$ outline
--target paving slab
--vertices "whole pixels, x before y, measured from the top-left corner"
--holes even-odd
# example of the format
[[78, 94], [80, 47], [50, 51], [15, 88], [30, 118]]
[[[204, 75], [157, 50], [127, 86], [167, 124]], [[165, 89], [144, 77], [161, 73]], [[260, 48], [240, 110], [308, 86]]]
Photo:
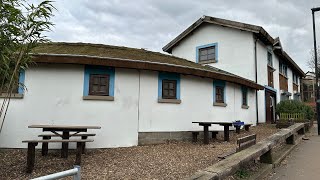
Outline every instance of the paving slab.
[[300, 145], [297, 146], [281, 164], [280, 166], [276, 168], [274, 173], [265, 179], [276, 180], [319, 180], [320, 178], [320, 136], [318, 136], [316, 132], [317, 128], [317, 124], [311, 129], [311, 133], [306, 136], [310, 139], [308, 140], [303, 140]]

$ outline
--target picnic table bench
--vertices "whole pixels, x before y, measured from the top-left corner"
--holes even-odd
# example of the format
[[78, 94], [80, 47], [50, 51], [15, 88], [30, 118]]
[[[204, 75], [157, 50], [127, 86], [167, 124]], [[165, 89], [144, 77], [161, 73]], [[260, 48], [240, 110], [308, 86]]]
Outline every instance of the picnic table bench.
[[204, 144], [209, 144], [209, 126], [211, 126], [213, 124], [217, 124], [224, 127], [224, 141], [229, 141], [229, 127], [232, 126], [232, 122], [193, 122], [191, 123], [196, 123], [200, 125], [198, 126], [203, 126], [204, 130]]
[[254, 124], [246, 124], [243, 122], [234, 122], [233, 124], [236, 129], [236, 133], [240, 134], [240, 130], [241, 126], [244, 126], [244, 129], [247, 131], [249, 131], [249, 128]]
[[[192, 132], [193, 142], [197, 142], [197, 137], [201, 131], [190, 131]], [[217, 133], [218, 135], [219, 131], [210, 130], [208, 131], [212, 133], [212, 139], [216, 139]]]
[[81, 163], [81, 156], [83, 147], [86, 142], [93, 142], [93, 140], [87, 139], [71, 140], [67, 139], [63, 139], [61, 140], [25, 140], [21, 142], [24, 143], [28, 143], [27, 158], [27, 173], [31, 173], [33, 171], [35, 162], [35, 148], [38, 144], [39, 143], [68, 143], [73, 142], [77, 143], [77, 151], [75, 163], [76, 165], [80, 165]]
[[[97, 134], [87, 133], [81, 133], [77, 134], [74, 134], [70, 136], [73, 137], [82, 137], [80, 138], [84, 140], [86, 139], [90, 136], [94, 136]], [[44, 140], [48, 140], [52, 138], [50, 137], [61, 137], [60, 135], [56, 134], [40, 134], [42, 135], [38, 135], [38, 137], [42, 137], [43, 139]], [[46, 156], [48, 153], [48, 144], [47, 142], [43, 142], [42, 145], [42, 156]], [[85, 152], [85, 142], [82, 147], [83, 148], [82, 151], [83, 155]]]
[[[72, 136], [74, 136], [79, 133], [82, 132], [87, 132], [88, 129], [101, 129], [101, 127], [97, 126], [79, 126], [61, 125], [31, 125], [27, 127], [30, 128], [41, 128], [43, 132], [44, 131], [47, 131], [52, 132], [52, 133], [57, 135], [58, 138], [59, 136], [63, 139], [68, 139]], [[68, 142], [62, 142], [61, 157], [66, 158], [68, 157]], [[59, 133], [60, 132], [62, 133]], [[72, 132], [74, 133], [71, 133]]]

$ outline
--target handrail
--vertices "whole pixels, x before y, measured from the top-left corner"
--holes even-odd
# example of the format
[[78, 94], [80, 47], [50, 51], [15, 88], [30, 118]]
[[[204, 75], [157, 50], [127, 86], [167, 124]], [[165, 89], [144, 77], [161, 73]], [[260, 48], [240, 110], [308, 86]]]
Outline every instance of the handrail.
[[73, 180], [81, 180], [81, 167], [76, 165], [75, 165], [73, 169], [68, 170], [52, 174], [36, 178], [30, 180], [54, 180], [62, 178], [69, 176], [73, 176]]

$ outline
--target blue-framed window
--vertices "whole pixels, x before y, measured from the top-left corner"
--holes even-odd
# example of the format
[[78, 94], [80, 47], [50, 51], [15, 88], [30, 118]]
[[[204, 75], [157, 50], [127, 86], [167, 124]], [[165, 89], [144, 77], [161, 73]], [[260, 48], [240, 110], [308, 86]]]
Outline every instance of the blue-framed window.
[[85, 66], [84, 79], [84, 83], [83, 96], [88, 96], [92, 95], [99, 96], [109, 96], [114, 97], [114, 88], [115, 74], [115, 70], [113, 67], [97, 66]]
[[175, 99], [180, 100], [180, 74], [175, 73], [159, 72], [158, 79], [158, 99]]
[[208, 44], [199, 46], [196, 47], [196, 61], [197, 63], [201, 63], [210, 62], [210, 63], [214, 62], [218, 62], [218, 43], [210, 43], [212, 44]]
[[267, 55], [268, 65], [272, 67], [273, 67], [273, 58], [272, 54], [270, 50], [268, 50]]
[[19, 74], [19, 81], [18, 94], [24, 94], [24, 93], [25, 87], [24, 89], [25, 83], [24, 85], [25, 79], [25, 70], [21, 70]]
[[279, 72], [283, 75], [287, 77], [287, 65], [285, 64], [281, 61], [279, 63]]
[[243, 87], [241, 88], [242, 92], [242, 105], [244, 106], [248, 106], [248, 91], [247, 87]]
[[213, 102], [216, 103], [222, 103], [226, 104], [226, 85], [225, 81], [218, 80], [214, 80], [213, 85]]

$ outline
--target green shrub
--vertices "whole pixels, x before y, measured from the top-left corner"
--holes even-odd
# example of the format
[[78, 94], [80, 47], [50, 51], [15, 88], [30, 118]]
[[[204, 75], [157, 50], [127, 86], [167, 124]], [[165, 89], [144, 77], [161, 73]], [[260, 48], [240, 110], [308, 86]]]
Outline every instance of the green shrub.
[[310, 107], [306, 105], [300, 101], [294, 100], [284, 100], [286, 101], [281, 101], [281, 102], [277, 104], [276, 108], [276, 112], [279, 116], [280, 113], [303, 113], [305, 118], [309, 120], [313, 119], [314, 115], [314, 112], [311, 107]]

